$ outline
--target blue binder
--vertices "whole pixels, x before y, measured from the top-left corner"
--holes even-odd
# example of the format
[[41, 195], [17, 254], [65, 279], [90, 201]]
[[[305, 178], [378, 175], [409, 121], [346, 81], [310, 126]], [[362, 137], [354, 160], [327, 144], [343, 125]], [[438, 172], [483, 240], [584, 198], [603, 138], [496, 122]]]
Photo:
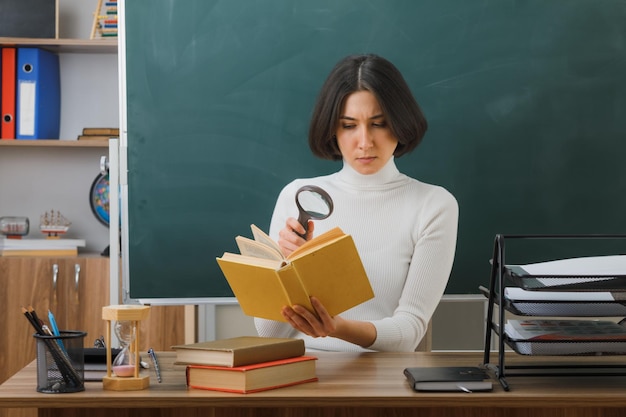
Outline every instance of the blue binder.
[[58, 56], [51, 52], [37, 48], [18, 48], [17, 54], [16, 139], [59, 139], [60, 123], [60, 72]]

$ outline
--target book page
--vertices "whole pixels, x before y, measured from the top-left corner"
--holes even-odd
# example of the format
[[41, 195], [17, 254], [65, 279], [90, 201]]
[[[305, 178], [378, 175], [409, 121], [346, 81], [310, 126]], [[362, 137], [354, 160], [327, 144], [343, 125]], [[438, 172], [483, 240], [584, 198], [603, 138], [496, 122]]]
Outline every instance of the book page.
[[336, 227], [322, 234], [315, 237], [301, 246], [290, 254], [287, 258], [289, 260], [302, 256], [306, 254], [314, 251], [323, 246], [346, 235], [339, 227]]
[[255, 225], [252, 223], [251, 228], [253, 235], [254, 240], [260, 243], [272, 248], [281, 255], [281, 258], [283, 258], [282, 252], [278, 244], [267, 234]]
[[235, 239], [238, 246], [239, 250], [242, 255], [261, 258], [275, 260], [280, 260], [284, 259], [282, 253], [274, 248], [266, 245], [260, 242], [241, 236], [237, 236]]
[[278, 269], [286, 263], [282, 260], [276, 260], [238, 254], [236, 254], [225, 252], [221, 258], [222, 259], [227, 261], [250, 265]]

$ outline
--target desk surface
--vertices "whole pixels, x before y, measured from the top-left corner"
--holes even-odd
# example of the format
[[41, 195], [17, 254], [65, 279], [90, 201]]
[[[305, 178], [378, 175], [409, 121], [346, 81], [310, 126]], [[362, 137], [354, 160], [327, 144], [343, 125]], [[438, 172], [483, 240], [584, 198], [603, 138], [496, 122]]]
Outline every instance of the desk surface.
[[[411, 407], [481, 408], [488, 407], [522, 408], [559, 407], [609, 408], [626, 407], [626, 376], [590, 377], [527, 377], [517, 376], [508, 378], [512, 390], [507, 392], [495, 381], [493, 393], [419, 393], [411, 391], [402, 372], [405, 367], [426, 366], [477, 365], [482, 361], [482, 353], [318, 353], [317, 369], [320, 381], [252, 394], [235, 394], [202, 390], [186, 389], [183, 366], [173, 365], [174, 352], [158, 353], [164, 381], [159, 384], [150, 369], [151, 385], [147, 390], [119, 392], [103, 390], [100, 382], [87, 382], [85, 392], [68, 394], [42, 394], [36, 392], [36, 365], [34, 361], [0, 386], [0, 407], [81, 408], [113, 408], [258, 407], [384, 407], [402, 408]], [[585, 358], [592, 363], [618, 363], [626, 365], [624, 357]], [[532, 357], [532, 363], [552, 363], [560, 360], [573, 361], [567, 358]], [[509, 364], [527, 362], [529, 358], [516, 355], [509, 360]]]

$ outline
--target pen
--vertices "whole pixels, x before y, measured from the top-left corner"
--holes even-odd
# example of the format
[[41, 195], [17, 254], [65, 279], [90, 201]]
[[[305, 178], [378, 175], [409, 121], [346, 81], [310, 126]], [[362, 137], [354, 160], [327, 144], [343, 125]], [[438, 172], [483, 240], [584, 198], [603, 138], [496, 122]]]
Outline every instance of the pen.
[[[50, 323], [50, 326], [55, 337], [56, 336], [60, 336], [60, 331], [57, 324], [56, 320], [51, 310], [48, 310], [48, 319]], [[61, 348], [65, 351], [65, 348], [63, 343], [61, 339], [58, 339], [57, 342]]]
[[49, 309], [48, 314], [48, 318], [53, 332], [55, 336], [60, 336], [60, 332], [57, 325], [55, 318], [52, 312]]
[[148, 353], [153, 363], [153, 365], [155, 369], [157, 380], [160, 384], [162, 381], [161, 374], [157, 358], [155, 353], [153, 349], [149, 347]]

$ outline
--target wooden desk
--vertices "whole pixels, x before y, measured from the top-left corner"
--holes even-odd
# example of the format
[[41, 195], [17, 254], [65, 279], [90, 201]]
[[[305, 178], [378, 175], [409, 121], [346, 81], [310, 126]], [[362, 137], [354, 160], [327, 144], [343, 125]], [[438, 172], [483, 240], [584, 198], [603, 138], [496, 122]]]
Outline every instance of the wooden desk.
[[[322, 353], [318, 354], [317, 371], [320, 381], [248, 395], [186, 389], [184, 378], [184, 366], [173, 366], [174, 353], [160, 353], [159, 357], [163, 374], [163, 383], [158, 384], [151, 369], [151, 387], [142, 391], [119, 392], [103, 391], [100, 383], [87, 383], [85, 392], [69, 394], [41, 394], [36, 392], [36, 364], [32, 363], [0, 386], [0, 407], [39, 407], [39, 416], [91, 417], [132, 416], [210, 416], [215, 417], [274, 416], [294, 417], [315, 416], [353, 417], [390, 416], [398, 417], [411, 416], [526, 416], [622, 416], [626, 407], [626, 377], [515, 377], [510, 379], [511, 391], [506, 393], [498, 383], [494, 383], [494, 391], [485, 393], [416, 393], [410, 389], [401, 371], [407, 366], [475, 365], [481, 363], [482, 353]], [[513, 356], [509, 363], [518, 363], [525, 357]], [[551, 361], [555, 359], [541, 357], [532, 362]]]

